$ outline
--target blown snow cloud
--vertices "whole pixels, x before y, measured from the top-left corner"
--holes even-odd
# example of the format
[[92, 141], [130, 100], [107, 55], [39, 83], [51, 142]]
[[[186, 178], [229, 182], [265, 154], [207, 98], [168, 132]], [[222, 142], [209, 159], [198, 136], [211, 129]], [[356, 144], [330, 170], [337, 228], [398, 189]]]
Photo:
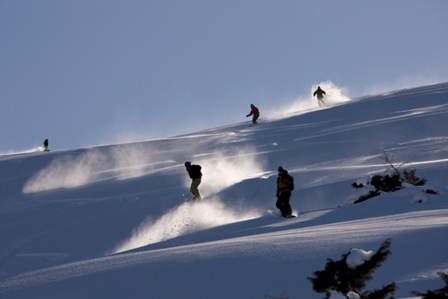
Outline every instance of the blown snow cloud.
[[[216, 152], [205, 159], [201, 159], [199, 163], [202, 167], [203, 178], [201, 188], [203, 191], [203, 195], [214, 194], [230, 186], [264, 172], [264, 166], [265, 162], [263, 157], [256, 154], [255, 150], [249, 147], [245, 148], [237, 148], [225, 153], [223, 152]], [[190, 180], [186, 183], [189, 184]]]
[[347, 95], [349, 91], [345, 88], [336, 86], [332, 81], [326, 80], [328, 81], [323, 81], [318, 84], [314, 84], [311, 86], [309, 94], [299, 97], [295, 99], [290, 103], [281, 107], [276, 107], [267, 111], [268, 119], [275, 120], [288, 116], [307, 111], [319, 108], [317, 99], [312, 95], [319, 85], [326, 93], [325, 98], [326, 105], [329, 106], [335, 105], [353, 100]]
[[[199, 204], [187, 202], [167, 212], [161, 217], [155, 220], [149, 218], [142, 222], [138, 228], [133, 231], [130, 238], [115, 248], [112, 253], [117, 253], [168, 240], [183, 235], [208, 228], [259, 217], [263, 213], [255, 209], [247, 209], [242, 211], [234, 207], [228, 207], [213, 195], [226, 188], [263, 172], [264, 159], [254, 153], [254, 149], [249, 148], [234, 148], [227, 152], [216, 152], [200, 156], [196, 163], [202, 166], [203, 179], [199, 189], [205, 200]], [[190, 184], [191, 180], [185, 175], [185, 183], [186, 187]], [[219, 215], [215, 211], [220, 211]]]
[[70, 189], [109, 179], [117, 180], [121, 180], [139, 177], [145, 175], [158, 168], [160, 169], [161, 164], [172, 165], [174, 161], [167, 159], [159, 154], [150, 154], [151, 150], [142, 146], [136, 145], [114, 147], [107, 151], [95, 150], [87, 151], [79, 156], [71, 156], [69, 155], [56, 158], [47, 166], [27, 181], [23, 188], [23, 193], [30, 193], [39, 192], [57, 189]]
[[186, 202], [179, 206], [169, 211], [156, 220], [149, 218], [142, 222], [138, 228], [133, 231], [131, 237], [115, 248], [111, 253], [117, 253], [164, 241], [201, 230], [208, 228], [246, 220], [256, 218], [261, 215], [261, 211], [252, 210], [243, 212], [226, 206], [218, 199], [209, 199], [200, 203], [190, 202]]

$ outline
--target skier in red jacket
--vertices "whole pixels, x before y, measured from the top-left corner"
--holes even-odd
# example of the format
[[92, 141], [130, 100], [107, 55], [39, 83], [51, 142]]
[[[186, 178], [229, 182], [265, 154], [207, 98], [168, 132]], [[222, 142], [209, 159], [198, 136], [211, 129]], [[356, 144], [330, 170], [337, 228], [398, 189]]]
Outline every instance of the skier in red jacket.
[[251, 112], [247, 115], [245, 116], [248, 117], [252, 115], [253, 115], [252, 124], [253, 122], [252, 126], [253, 125], [257, 124], [257, 119], [259, 118], [260, 114], [259, 109], [255, 106], [252, 104], [250, 105], [251, 109]]

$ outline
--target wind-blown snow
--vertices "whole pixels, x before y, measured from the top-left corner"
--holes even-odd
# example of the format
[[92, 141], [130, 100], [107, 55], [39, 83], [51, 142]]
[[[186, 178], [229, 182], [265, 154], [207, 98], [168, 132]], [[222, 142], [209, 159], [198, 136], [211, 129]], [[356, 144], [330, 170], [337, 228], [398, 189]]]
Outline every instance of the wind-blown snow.
[[147, 219], [132, 233], [132, 237], [116, 248], [113, 253], [122, 252], [171, 239], [184, 235], [209, 228], [256, 218], [262, 215], [261, 211], [238, 211], [226, 206], [219, 200], [209, 199], [200, 203], [185, 203], [164, 214], [161, 218], [155, 220], [151, 219]]
[[[55, 150], [45, 153], [33, 151], [0, 155], [0, 298], [278, 298], [322, 298], [322, 294], [315, 294], [307, 278], [324, 267], [327, 258], [335, 259], [352, 249], [347, 262], [353, 267], [363, 264], [385, 239], [392, 238], [392, 254], [374, 274], [367, 289], [374, 289], [395, 281], [398, 287], [396, 298], [409, 298], [412, 292], [443, 287], [437, 272], [448, 271], [448, 103], [448, 83], [391, 92], [349, 100], [344, 89], [322, 81], [320, 86], [327, 91], [329, 106], [320, 109], [312, 95], [297, 100], [297, 104], [275, 114], [265, 106], [258, 126], [248, 127], [250, 121], [169, 138], [72, 150]], [[407, 186], [402, 190], [384, 194], [354, 206], [355, 199], [371, 190], [371, 185], [357, 190], [350, 185], [355, 182], [367, 184], [373, 174], [384, 174], [388, 166], [384, 161], [384, 154], [405, 168], [417, 169], [417, 175], [428, 179], [424, 187]], [[282, 219], [275, 206], [277, 168], [283, 165], [295, 179], [296, 187], [290, 203], [299, 217], [292, 219]], [[193, 203], [189, 191], [190, 180], [183, 165], [186, 160], [202, 166], [204, 175], [199, 189], [204, 197], [203, 202]], [[332, 299], [343, 295], [334, 293]]]
[[300, 113], [304, 113], [319, 108], [318, 104], [317, 99], [313, 94], [319, 85], [326, 92], [325, 101], [329, 107], [331, 106], [347, 102], [353, 100], [347, 95], [349, 90], [336, 86], [333, 82], [329, 81], [324, 81], [317, 84], [312, 85], [308, 94], [295, 99], [291, 101], [290, 105], [281, 105], [283, 106], [274, 105], [275, 108], [266, 109], [267, 114], [269, 120], [275, 120]]

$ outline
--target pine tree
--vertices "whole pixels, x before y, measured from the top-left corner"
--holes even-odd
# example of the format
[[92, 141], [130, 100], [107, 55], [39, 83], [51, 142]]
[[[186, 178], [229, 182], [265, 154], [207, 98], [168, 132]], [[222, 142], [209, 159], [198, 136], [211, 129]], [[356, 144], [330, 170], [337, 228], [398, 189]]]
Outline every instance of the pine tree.
[[439, 272], [438, 274], [443, 281], [444, 281], [445, 285], [443, 288], [432, 291], [427, 291], [427, 293], [422, 293], [414, 292], [415, 295], [420, 296], [424, 299], [447, 299], [448, 297], [448, 273]]
[[395, 292], [396, 288], [395, 282], [386, 286], [381, 289], [372, 291], [373, 292], [364, 291], [367, 281], [371, 280], [373, 272], [386, 260], [391, 253], [390, 248], [391, 244], [391, 240], [387, 239], [380, 247], [376, 253], [372, 255], [370, 259], [359, 265], [353, 269], [349, 267], [346, 260], [350, 253], [344, 254], [339, 262], [331, 259], [327, 259], [327, 263], [324, 270], [314, 272], [312, 277], [308, 278], [313, 285], [313, 291], [320, 293], [326, 293], [326, 298], [330, 298], [330, 291], [333, 290], [342, 294], [346, 294], [351, 291], [359, 294], [362, 299], [383, 299]]

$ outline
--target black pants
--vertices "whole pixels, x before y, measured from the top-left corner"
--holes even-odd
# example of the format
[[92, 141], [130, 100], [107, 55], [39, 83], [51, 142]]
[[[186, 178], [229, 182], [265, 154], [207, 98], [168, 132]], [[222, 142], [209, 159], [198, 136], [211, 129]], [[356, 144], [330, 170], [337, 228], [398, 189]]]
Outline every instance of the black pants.
[[276, 204], [276, 206], [281, 212], [284, 217], [286, 217], [292, 214], [292, 209], [289, 202], [290, 202], [291, 192], [281, 192], [278, 197]]
[[258, 118], [259, 118], [259, 115], [254, 115], [252, 121], [254, 125], [256, 123]]

